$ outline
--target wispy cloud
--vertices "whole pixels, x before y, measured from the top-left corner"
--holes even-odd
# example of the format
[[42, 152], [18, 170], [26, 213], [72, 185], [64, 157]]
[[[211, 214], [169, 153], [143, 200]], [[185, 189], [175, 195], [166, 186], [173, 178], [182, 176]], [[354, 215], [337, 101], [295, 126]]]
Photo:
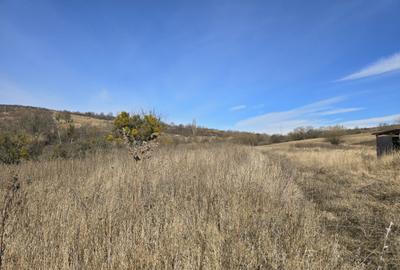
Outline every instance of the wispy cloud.
[[394, 115], [389, 115], [380, 117], [376, 117], [363, 119], [348, 121], [341, 123], [344, 127], [350, 128], [359, 127], [373, 127], [383, 123], [391, 124], [400, 120], [400, 114], [392, 114]]
[[348, 108], [336, 109], [325, 111], [318, 114], [321, 115], [333, 115], [337, 114], [353, 112], [357, 111], [364, 110], [364, 108], [358, 107], [354, 108]]
[[236, 129], [258, 132], [262, 132], [272, 134], [280, 133], [285, 134], [298, 127], [305, 126], [321, 127], [326, 126], [330, 126], [339, 124], [350, 128], [358, 126], [361, 127], [375, 126], [385, 122], [391, 123], [400, 118], [400, 115], [391, 115], [380, 117], [370, 118], [344, 122], [339, 118], [332, 118], [333, 115], [344, 114], [364, 110], [365, 108], [358, 107], [344, 108], [336, 108], [338, 104], [347, 98], [343, 96], [335, 97], [318, 101], [313, 103], [286, 111], [272, 112], [239, 121], [235, 126]]
[[396, 71], [400, 70], [400, 53], [397, 53], [393, 55], [386, 58], [383, 58], [367, 66], [356, 72], [346, 76], [338, 80], [339, 81], [346, 81], [359, 79], [378, 75], [389, 72]]
[[331, 120], [321, 118], [321, 114], [328, 112], [334, 113], [331, 111], [334, 110], [334, 105], [344, 100], [344, 96], [339, 96], [316, 102], [290, 110], [277, 112], [273, 112], [245, 119], [236, 123], [235, 128], [242, 130], [270, 133], [287, 133], [297, 127], [302, 126], [321, 126], [322, 124], [329, 125]]
[[229, 111], [237, 111], [245, 109], [247, 106], [245, 105], [236, 105], [238, 106], [234, 106], [229, 109]]

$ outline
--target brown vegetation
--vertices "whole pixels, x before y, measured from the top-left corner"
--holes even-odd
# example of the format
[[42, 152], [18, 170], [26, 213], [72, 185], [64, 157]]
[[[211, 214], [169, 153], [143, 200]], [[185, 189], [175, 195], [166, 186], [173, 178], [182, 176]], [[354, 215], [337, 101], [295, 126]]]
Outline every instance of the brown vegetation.
[[[323, 218], [323, 226], [331, 236], [336, 236], [340, 244], [353, 254], [353, 259], [363, 264], [369, 269], [398, 269], [400, 262], [400, 233], [398, 229], [400, 222], [400, 155], [396, 154], [377, 159], [375, 148], [361, 145], [352, 140], [347, 141], [353, 141], [356, 145], [343, 145], [335, 147], [328, 143], [316, 142], [306, 142], [294, 144], [286, 144], [264, 147], [263, 151], [269, 156], [279, 160], [282, 166], [297, 172], [296, 182], [306, 198], [315, 204]], [[392, 222], [391, 231], [385, 243], [386, 231]], [[386, 246], [384, 253], [381, 249]]]
[[[345, 135], [344, 130], [333, 129], [322, 138], [302, 140], [303, 136], [314, 136], [318, 130], [299, 129], [284, 137], [235, 132], [220, 133], [192, 125], [188, 137], [178, 133], [187, 131], [186, 127], [160, 137], [161, 146], [151, 158], [135, 163], [124, 148], [117, 148], [118, 138], [106, 138], [111, 131], [111, 126], [77, 125], [73, 114], [31, 109], [35, 114], [18, 111], [17, 117], [2, 113], [0, 124], [0, 159], [4, 164], [0, 164], [0, 269], [243, 269], [399, 269], [400, 261], [400, 156], [396, 154], [377, 159], [374, 146], [374, 136], [367, 134]], [[119, 127], [135, 140], [152, 138], [156, 130], [129, 121]], [[252, 148], [226, 142], [254, 145], [264, 142], [291, 137], [296, 141]], [[330, 138], [339, 138], [340, 145], [333, 144]]]
[[[57, 112], [45, 109], [28, 107], [1, 105], [2, 110], [0, 113], [0, 162], [5, 163], [18, 163], [22, 160], [36, 160], [41, 159], [81, 157], [90, 152], [101, 149], [107, 149], [113, 146], [106, 139], [106, 135], [110, 133], [112, 129], [112, 124], [104, 120], [94, 119], [86, 119], [87, 123], [82, 121], [83, 116], [78, 116], [78, 122], [76, 117], [67, 111]], [[102, 126], [96, 122], [103, 122]]]
[[2, 186], [1, 193], [2, 198], [7, 198], [9, 190], [5, 180], [19, 177], [20, 201], [7, 208], [8, 216], [5, 224], [3, 265], [5, 269], [67, 269], [72, 268], [107, 269], [301, 269], [353, 269], [362, 265], [337, 243], [337, 237], [326, 233], [323, 217], [316, 205], [306, 199], [295, 182], [295, 175], [291, 169], [282, 168], [279, 163], [254, 149], [229, 145], [221, 146], [188, 146], [163, 149], [153, 159], [135, 163], [123, 152], [95, 155], [82, 159], [28, 162], [18, 165], [1, 165], [0, 174]]

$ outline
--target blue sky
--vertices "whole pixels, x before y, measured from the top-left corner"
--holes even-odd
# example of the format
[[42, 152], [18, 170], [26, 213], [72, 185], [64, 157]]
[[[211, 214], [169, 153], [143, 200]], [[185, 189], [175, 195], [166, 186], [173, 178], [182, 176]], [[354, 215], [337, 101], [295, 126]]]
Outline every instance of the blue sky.
[[399, 96], [400, 92], [400, 0], [320, 1], [131, 1], [48, 1], [0, 0], [0, 103], [29, 105], [60, 109], [103, 112], [154, 110], [168, 122], [189, 123], [195, 118], [199, 125], [215, 128], [274, 133], [285, 133], [298, 126], [323, 126], [341, 124], [349, 127], [374, 125], [400, 118]]

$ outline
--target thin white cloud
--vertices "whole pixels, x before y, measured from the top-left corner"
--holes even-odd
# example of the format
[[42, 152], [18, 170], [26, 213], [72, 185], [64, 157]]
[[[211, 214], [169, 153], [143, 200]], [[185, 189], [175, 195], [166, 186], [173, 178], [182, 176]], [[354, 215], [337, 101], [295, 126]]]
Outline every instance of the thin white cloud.
[[278, 112], [273, 112], [257, 116], [239, 121], [235, 126], [236, 129], [256, 132], [261, 132], [271, 134], [286, 134], [298, 127], [307, 127], [305, 126], [320, 127], [337, 125], [341, 125], [347, 128], [364, 127], [373, 127], [383, 123], [392, 124], [400, 120], [400, 114], [396, 114], [348, 121], [344, 121], [339, 118], [329, 118], [329, 116], [346, 113], [356, 112], [365, 109], [363, 108], [335, 108], [336, 105], [345, 99], [345, 97], [341, 96], [323, 100], [290, 110]]
[[321, 119], [320, 114], [334, 110], [334, 105], [344, 100], [344, 96], [338, 96], [313, 103], [297, 108], [285, 111], [277, 112], [273, 112], [257, 116], [239, 121], [235, 126], [236, 129], [258, 132], [262, 132], [271, 134], [276, 133], [282, 133], [284, 134], [289, 132], [295, 128], [301, 126], [313, 126], [317, 127], [323, 125], [329, 125], [333, 124], [331, 120], [327, 119]]
[[346, 76], [338, 80], [339, 81], [346, 81], [359, 79], [378, 75], [389, 72], [396, 71], [400, 70], [400, 53], [397, 53], [393, 55], [386, 58], [383, 58], [375, 62], [360, 70], [359, 71]]
[[245, 109], [247, 106], [245, 105], [239, 105], [232, 107], [228, 110], [233, 111], [237, 111]]
[[396, 122], [400, 119], [400, 114], [392, 114], [394, 115], [389, 115], [380, 117], [376, 117], [363, 119], [348, 121], [341, 123], [344, 127], [350, 128], [361, 127], [374, 127], [384, 123], [388, 124], [392, 124]]
[[358, 107], [354, 108], [348, 108], [336, 109], [325, 111], [318, 114], [321, 115], [332, 115], [346, 113], [353, 112], [357, 111], [364, 110], [364, 108]]
[[258, 132], [262, 132], [270, 134], [277, 134], [275, 133], [285, 134], [298, 127], [310, 126], [317, 127], [330, 126], [339, 124], [349, 128], [360, 127], [369, 127], [376, 126], [382, 123], [392, 123], [400, 119], [400, 114], [348, 121], [343, 122], [340, 118], [333, 119], [328, 117], [334, 115], [354, 112], [366, 109], [360, 107], [346, 108], [334, 108], [338, 104], [346, 99], [342, 96], [338, 96], [316, 102], [300, 107], [285, 111], [269, 113], [242, 120], [235, 124], [235, 129]]

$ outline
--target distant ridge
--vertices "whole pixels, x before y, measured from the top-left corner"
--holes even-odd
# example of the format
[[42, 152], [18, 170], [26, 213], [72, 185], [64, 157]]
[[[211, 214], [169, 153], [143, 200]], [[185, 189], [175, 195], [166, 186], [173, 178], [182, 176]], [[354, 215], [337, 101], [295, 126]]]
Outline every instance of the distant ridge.
[[[185, 124], [164, 123], [165, 127], [165, 133], [174, 136], [188, 137], [219, 138], [220, 140], [251, 145], [260, 145], [302, 140], [316, 138], [321, 138], [325, 137], [324, 128], [315, 128], [311, 131], [315, 133], [308, 134], [305, 130], [303, 134], [298, 134], [296, 130], [293, 131], [287, 135], [276, 134], [272, 135], [248, 132], [225, 130], [221, 130], [198, 126], [191, 124]], [[114, 115], [101, 113], [87, 112], [73, 112], [66, 110], [58, 110], [32, 106], [13, 104], [0, 104], [0, 120], [6, 118], [15, 117], [20, 112], [28, 110], [33, 111], [67, 112], [70, 113], [76, 124], [80, 125], [89, 124], [97, 126], [105, 126], [109, 129], [112, 124], [112, 120], [114, 119]], [[383, 126], [368, 128], [344, 129], [344, 134], [348, 135], [350, 134], [373, 133], [388, 128], [398, 128], [400, 125], [387, 125]]]

